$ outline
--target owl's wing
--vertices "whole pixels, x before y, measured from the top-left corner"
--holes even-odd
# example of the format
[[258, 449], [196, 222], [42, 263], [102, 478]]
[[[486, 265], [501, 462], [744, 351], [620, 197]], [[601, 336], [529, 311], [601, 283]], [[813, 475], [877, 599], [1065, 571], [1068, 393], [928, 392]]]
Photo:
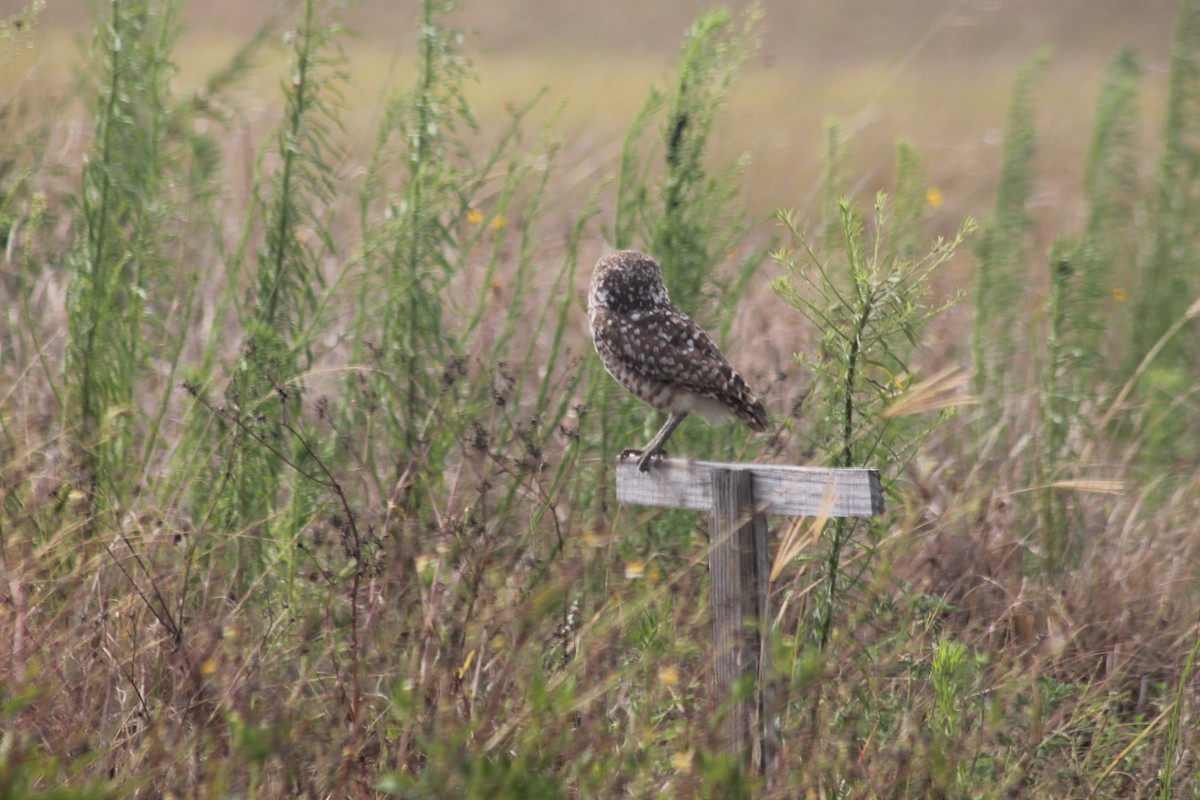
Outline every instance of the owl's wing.
[[767, 423], [765, 410], [741, 377], [732, 367], [709, 336], [685, 315], [671, 307], [620, 314], [607, 309], [598, 310], [593, 321], [594, 340], [609, 371], [633, 393], [658, 408], [679, 392], [716, 402], [710, 403], [685, 403], [708, 421], [725, 420], [727, 412], [741, 419], [754, 430], [764, 430]]
[[684, 314], [672, 308], [641, 311], [628, 315], [619, 315], [619, 328], [631, 347], [618, 355], [646, 377], [683, 387], [695, 392], [707, 394], [713, 386], [724, 386], [741, 380], [708, 334]]

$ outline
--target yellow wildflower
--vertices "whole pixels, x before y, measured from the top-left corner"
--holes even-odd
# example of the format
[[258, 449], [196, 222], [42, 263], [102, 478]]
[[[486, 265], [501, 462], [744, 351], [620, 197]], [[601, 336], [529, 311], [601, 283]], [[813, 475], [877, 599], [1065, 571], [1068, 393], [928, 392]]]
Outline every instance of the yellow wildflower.
[[659, 668], [657, 675], [659, 680], [666, 686], [674, 686], [678, 684], [680, 678], [678, 670], [674, 665], [667, 665]]

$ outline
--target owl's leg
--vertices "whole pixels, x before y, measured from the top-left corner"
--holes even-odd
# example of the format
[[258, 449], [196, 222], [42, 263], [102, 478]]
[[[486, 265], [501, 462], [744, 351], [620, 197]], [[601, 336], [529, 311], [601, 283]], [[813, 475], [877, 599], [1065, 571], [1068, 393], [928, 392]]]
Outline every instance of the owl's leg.
[[639, 455], [637, 461], [639, 471], [644, 472], [648, 471], [651, 460], [657, 457], [665, 457], [664, 445], [670, 436], [687, 415], [687, 412], [678, 413], [673, 411], [647, 447]]

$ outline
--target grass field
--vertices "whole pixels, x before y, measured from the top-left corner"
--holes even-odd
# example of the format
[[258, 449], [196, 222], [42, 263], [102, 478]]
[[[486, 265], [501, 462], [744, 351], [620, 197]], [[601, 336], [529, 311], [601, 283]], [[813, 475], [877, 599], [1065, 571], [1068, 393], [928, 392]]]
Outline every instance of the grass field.
[[[689, 3], [410, 2], [253, 4], [117, 0], [95, 8], [60, 3], [21, 18], [22, 3], [0, 2], [0, 287], [5, 309], [0, 344], [0, 796], [7, 797], [1199, 797], [1196, 654], [1200, 646], [1200, 399], [1193, 381], [1200, 350], [1200, 4], [1194, 2], [770, 3], [720, 12]], [[661, 260], [673, 298], [711, 331], [763, 398], [773, 423], [764, 436], [685, 421], [670, 449], [693, 458], [880, 468], [889, 512], [873, 522], [773, 520], [772, 546], [789, 552], [772, 587], [772, 684], [782, 757], [768, 776], [747, 774], [719, 740], [708, 607], [707, 519], [616, 504], [611, 466], [621, 449], [643, 444], [659, 422], [604, 374], [586, 336], [585, 291], [595, 259], [618, 246], [645, 249]]]

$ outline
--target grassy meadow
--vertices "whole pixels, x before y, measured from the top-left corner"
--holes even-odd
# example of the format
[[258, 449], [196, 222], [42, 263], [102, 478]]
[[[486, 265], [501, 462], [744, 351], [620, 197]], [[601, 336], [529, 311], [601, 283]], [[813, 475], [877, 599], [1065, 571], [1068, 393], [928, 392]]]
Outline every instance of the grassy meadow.
[[[0, 797], [483, 797], [1200, 798], [1200, 397], [1194, 383], [1200, 350], [1200, 2], [740, 3], [728, 10], [689, 4], [416, 1], [247, 3], [122, 0], [88, 4], [0, 3], [0, 540]], [[770, 412], [767, 434], [686, 421], [670, 442], [674, 457], [880, 469], [888, 512], [875, 520], [772, 520], [771, 722], [781, 750], [768, 775], [748, 774], [718, 738], [724, 707], [712, 700], [706, 517], [616, 504], [613, 465], [622, 449], [645, 444], [660, 422], [604, 374], [586, 334], [586, 288], [595, 259], [613, 248], [641, 248], [660, 260], [673, 299], [714, 334]]]

